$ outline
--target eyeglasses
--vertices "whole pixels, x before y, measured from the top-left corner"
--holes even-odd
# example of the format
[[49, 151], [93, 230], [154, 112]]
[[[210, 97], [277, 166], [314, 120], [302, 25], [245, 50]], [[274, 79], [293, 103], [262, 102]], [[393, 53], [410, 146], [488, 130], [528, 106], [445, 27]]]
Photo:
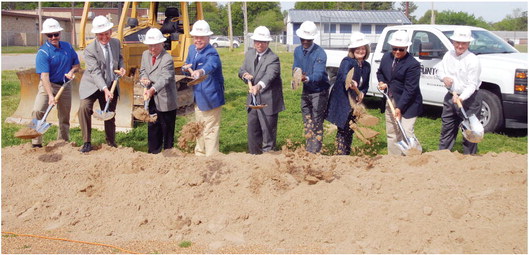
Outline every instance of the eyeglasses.
[[304, 39], [300, 38], [301, 43], [302, 42], [305, 41], [309, 42], [314, 40], [312, 40]]
[[58, 37], [60, 36], [60, 33], [54, 33], [52, 34], [47, 34], [45, 35], [49, 38]]
[[407, 49], [405, 48], [392, 48], [393, 51], [395, 51], [403, 52]]

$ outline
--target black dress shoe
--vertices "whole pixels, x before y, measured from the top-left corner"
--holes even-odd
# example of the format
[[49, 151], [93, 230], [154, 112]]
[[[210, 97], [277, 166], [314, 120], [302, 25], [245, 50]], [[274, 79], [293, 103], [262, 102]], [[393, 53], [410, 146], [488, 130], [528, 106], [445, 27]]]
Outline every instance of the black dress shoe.
[[32, 148], [42, 148], [43, 147], [42, 144], [32, 144]]
[[91, 143], [90, 142], [86, 142], [80, 150], [80, 152], [86, 153], [87, 152], [91, 151], [92, 149]]
[[116, 143], [114, 142], [107, 142], [107, 144], [108, 146], [117, 148], [118, 147]]

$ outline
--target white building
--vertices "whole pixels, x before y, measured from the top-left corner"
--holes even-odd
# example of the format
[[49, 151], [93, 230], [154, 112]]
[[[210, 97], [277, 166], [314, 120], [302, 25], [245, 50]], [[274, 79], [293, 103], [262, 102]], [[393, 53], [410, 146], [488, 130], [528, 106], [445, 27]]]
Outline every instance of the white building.
[[377, 41], [379, 35], [386, 26], [409, 24], [412, 22], [400, 11], [389, 11], [372, 10], [368, 11], [348, 10], [302, 10], [290, 9], [287, 18], [287, 45], [300, 45], [300, 39], [296, 36], [295, 32], [300, 26], [302, 22], [309, 20], [315, 22], [319, 29], [320, 33], [314, 42], [326, 48], [343, 48], [348, 45], [350, 36], [353, 31], [359, 31], [365, 34], [368, 39], [373, 43]]

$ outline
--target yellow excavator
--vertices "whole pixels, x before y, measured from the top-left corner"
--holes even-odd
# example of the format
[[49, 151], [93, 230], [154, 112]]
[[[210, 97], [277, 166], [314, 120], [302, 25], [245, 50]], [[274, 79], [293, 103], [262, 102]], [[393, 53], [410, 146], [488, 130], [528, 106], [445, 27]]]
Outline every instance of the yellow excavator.
[[[192, 88], [186, 85], [191, 80], [182, 74], [181, 69], [187, 56], [189, 46], [193, 43], [190, 34], [192, 24], [197, 20], [203, 19], [202, 3], [175, 2], [175, 6], [167, 7], [162, 11], [158, 2], [124, 2], [121, 11], [118, 24], [114, 26], [112, 37], [120, 39], [127, 76], [120, 78], [120, 95], [116, 111], [116, 128], [119, 132], [133, 129], [134, 121], [132, 113], [136, 107], [143, 107], [143, 89], [139, 83], [139, 72], [142, 53], [148, 48], [142, 42], [147, 31], [151, 28], [159, 28], [168, 39], [165, 43], [165, 49], [173, 56], [178, 90], [177, 94], [178, 116], [193, 112], [193, 95]], [[33, 68], [17, 73], [21, 86], [20, 91], [21, 99], [18, 107], [14, 114], [6, 119], [6, 122], [13, 123], [26, 124], [32, 121], [31, 114], [36, 94], [38, 90], [39, 76]], [[95, 38], [95, 35], [88, 35], [86, 25], [91, 24], [92, 14], [89, 2], [85, 2], [80, 25], [79, 48], [84, 49], [93, 39], [87, 41], [87, 37]], [[72, 127], [78, 126], [79, 90], [79, 84], [84, 71], [81, 71], [71, 83], [72, 89], [72, 103], [70, 123]], [[58, 122], [55, 108], [48, 116], [47, 121], [56, 125]], [[103, 129], [105, 124], [101, 121], [93, 118], [92, 128]], [[165, 13], [165, 20], [159, 22], [158, 13]], [[148, 4], [148, 8], [139, 8]], [[96, 109], [98, 104], [93, 104]]]

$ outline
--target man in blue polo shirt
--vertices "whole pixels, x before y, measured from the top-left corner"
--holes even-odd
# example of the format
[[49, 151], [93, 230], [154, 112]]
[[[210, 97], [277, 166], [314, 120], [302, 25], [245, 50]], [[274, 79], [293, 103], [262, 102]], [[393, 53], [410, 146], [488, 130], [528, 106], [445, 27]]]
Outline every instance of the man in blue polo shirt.
[[302, 74], [303, 89], [301, 99], [301, 109], [304, 123], [306, 142], [306, 151], [313, 153], [318, 153], [321, 151], [323, 138], [323, 124], [327, 107], [329, 91], [330, 86], [326, 69], [327, 56], [323, 49], [313, 42], [319, 32], [314, 22], [310, 21], [304, 21], [296, 32], [301, 41], [301, 45], [295, 48], [293, 70], [301, 68], [303, 75]]
[[[41, 33], [47, 35], [47, 40], [40, 48], [36, 57], [36, 73], [40, 74], [40, 81], [36, 98], [32, 114], [32, 117], [36, 119], [42, 119], [48, 105], [57, 105], [57, 109], [59, 122], [58, 139], [69, 140], [70, 115], [71, 103], [71, 86], [66, 86], [60, 98], [56, 102], [55, 96], [63, 84], [74, 77], [74, 73], [79, 71], [80, 63], [76, 52], [68, 42], [60, 41], [61, 32], [63, 29], [60, 25], [57, 20], [50, 18], [43, 21], [43, 29]], [[42, 135], [32, 140], [32, 147], [42, 147]]]

